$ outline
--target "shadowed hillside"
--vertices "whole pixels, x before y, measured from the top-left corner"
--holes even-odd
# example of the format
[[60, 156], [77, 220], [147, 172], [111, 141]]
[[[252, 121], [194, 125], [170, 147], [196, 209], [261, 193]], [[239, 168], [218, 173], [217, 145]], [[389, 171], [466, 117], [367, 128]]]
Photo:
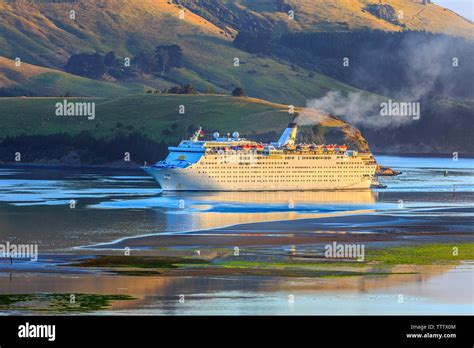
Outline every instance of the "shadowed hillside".
[[[425, 0], [331, 0], [263, 0], [259, 1], [247, 0], [228, 1], [224, 0], [174, 0], [222, 27], [235, 29], [239, 31], [265, 31], [280, 32], [288, 30], [297, 31], [331, 31], [350, 30], [366, 28], [388, 31], [413, 30], [462, 36], [474, 40], [473, 23], [453, 12]], [[294, 17], [290, 20], [288, 12], [293, 11]]]

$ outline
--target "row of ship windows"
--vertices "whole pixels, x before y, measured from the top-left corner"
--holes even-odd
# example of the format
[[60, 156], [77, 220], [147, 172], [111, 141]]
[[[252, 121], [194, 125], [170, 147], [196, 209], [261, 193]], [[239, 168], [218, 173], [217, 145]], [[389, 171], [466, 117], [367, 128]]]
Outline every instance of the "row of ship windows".
[[[288, 165], [289, 162], [273, 161], [267, 161], [259, 162], [254, 158], [240, 158], [237, 160], [242, 161], [249, 161], [254, 163], [270, 165]], [[237, 159], [228, 158], [228, 162], [226, 157], [224, 157], [224, 160], [220, 159], [215, 162], [200, 162], [201, 165], [218, 165], [224, 163], [231, 163], [236, 162]], [[344, 161], [342, 162], [336, 162], [337, 165], [353, 165], [357, 163], [352, 163]], [[360, 165], [364, 163], [360, 162], [356, 164]], [[238, 163], [241, 164], [243, 163]]]
[[[234, 180], [217, 180], [217, 182], [222, 182], [235, 183], [240, 182], [238, 183], [247, 182], [259, 183], [274, 182], [280, 182], [284, 183], [289, 182], [316, 182], [313, 180]], [[317, 182], [338, 182], [342, 180], [332, 179], [326, 179], [324, 180], [317, 180]]]
[[[318, 167], [304, 166], [291, 167], [285, 166], [259, 166], [260, 168], [265, 169], [297, 169], [295, 170], [302, 169], [311, 169], [313, 170], [318, 169], [316, 170], [325, 169], [331, 169], [335, 170], [333, 166], [322, 166]], [[204, 169], [217, 169], [228, 170], [229, 168], [230, 167], [223, 168], [223, 167], [219, 165], [210, 166], [202, 165], [204, 166], [200, 166]], [[343, 168], [348, 169], [357, 169], [359, 168], [366, 169], [366, 166], [362, 165], [348, 165], [343, 167]], [[254, 163], [244, 163], [247, 164], [254, 165], [256, 164]], [[237, 164], [236, 165], [231, 167], [235, 168], [238, 168]], [[239, 165], [241, 165], [240, 162]]]
[[[340, 171], [336, 173], [331, 171], [322, 171], [315, 173], [312, 171], [303, 171], [295, 173], [290, 174], [285, 171], [261, 171], [263, 172], [257, 171], [242, 171], [238, 174], [268, 175], [273, 174], [280, 174], [285, 173], [285, 177], [289, 177], [298, 176], [306, 174], [313, 174], [310, 176], [321, 176], [321, 174], [331, 174], [328, 176], [333, 176], [335, 173], [339, 176], [345, 176], [340, 174], [348, 173], [352, 173], [360, 175], [361, 173], [370, 174], [372, 171]], [[219, 174], [225, 177], [229, 176], [231, 177], [241, 177], [241, 175], [237, 176], [237, 174], [223, 175], [221, 174], [229, 174], [225, 171], [221, 172], [213, 171], [208, 172], [206, 171], [198, 171], [198, 174], [219, 175]]]
[[[216, 168], [228, 170], [231, 169], [239, 169], [243, 166], [249, 166], [261, 168], [282, 168], [291, 169], [291, 168], [295, 169], [306, 168], [310, 169], [329, 168], [334, 168], [334, 166], [321, 166], [317, 167], [309, 166], [298, 166], [294, 167], [284, 166], [265, 166], [259, 163], [254, 162], [238, 163], [238, 165], [231, 165], [234, 163], [227, 162], [223, 162], [218, 165], [210, 166], [201, 166], [204, 168]], [[341, 165], [340, 168], [346, 168], [350, 169], [359, 168], [366, 168], [366, 165]], [[223, 167], [224, 163], [227, 166]]]
[[[282, 159], [287, 160], [329, 160], [333, 158], [334, 157], [328, 156], [286, 156]], [[237, 158], [242, 159], [248, 159], [250, 158], [260, 160], [265, 160], [265, 162], [274, 163], [269, 160], [268, 157], [264, 156], [257, 156], [252, 155], [248, 156], [240, 156]], [[216, 158], [233, 158], [238, 157], [235, 155], [217, 155]], [[335, 158], [340, 159], [348, 159], [351, 157], [342, 156], [338, 156]]]
[[[217, 176], [213, 175], [209, 175], [209, 177], [228, 178], [235, 178], [233, 179], [239, 178], [246, 177], [248, 176], [241, 176], [223, 175]], [[320, 178], [333, 177], [333, 175], [309, 175], [311, 176], [306, 175], [305, 178]], [[360, 175], [340, 175], [337, 177], [345, 177], [347, 178], [360, 177]], [[289, 175], [284, 178], [300, 177], [301, 176], [292, 175]], [[371, 173], [365, 173], [368, 175]]]

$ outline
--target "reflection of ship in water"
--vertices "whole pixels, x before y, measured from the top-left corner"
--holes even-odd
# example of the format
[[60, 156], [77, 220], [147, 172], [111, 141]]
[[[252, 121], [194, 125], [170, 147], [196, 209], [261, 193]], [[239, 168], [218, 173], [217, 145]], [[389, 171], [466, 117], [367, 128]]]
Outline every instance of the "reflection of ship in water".
[[370, 190], [353, 190], [351, 191], [260, 191], [240, 192], [236, 191], [232, 192], [209, 192], [183, 195], [183, 197], [188, 197], [192, 200], [198, 200], [203, 202], [234, 203], [261, 204], [279, 204], [286, 205], [292, 202], [295, 204], [336, 204], [340, 203], [367, 204], [375, 203], [377, 199], [377, 193]]
[[284, 220], [292, 220], [323, 217], [371, 212], [378, 198], [378, 193], [370, 190], [356, 190], [354, 191], [283, 191], [251, 192], [223, 192], [163, 193], [164, 197], [176, 199], [176, 208], [184, 207], [185, 217], [181, 214], [166, 214], [168, 231], [177, 231], [176, 226], [183, 226], [183, 219], [187, 220], [186, 230], [198, 230], [209, 229], [238, 224]]

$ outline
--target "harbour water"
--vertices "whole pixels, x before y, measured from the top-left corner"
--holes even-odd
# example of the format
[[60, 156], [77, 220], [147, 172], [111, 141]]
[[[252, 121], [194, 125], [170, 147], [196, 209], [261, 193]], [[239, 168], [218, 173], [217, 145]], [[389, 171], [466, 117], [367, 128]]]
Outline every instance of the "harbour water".
[[[0, 259], [0, 293], [59, 292], [83, 292], [126, 293], [138, 297], [137, 301], [116, 303], [110, 311], [119, 314], [332, 314], [473, 314], [473, 264], [469, 262], [450, 267], [428, 267], [409, 275], [347, 277], [343, 279], [326, 279], [258, 277], [131, 277], [86, 273], [77, 275], [57, 274], [51, 271], [58, 257], [69, 257], [79, 251], [92, 253], [101, 245], [143, 236], [185, 234], [236, 226], [249, 226], [245, 233], [272, 233], [265, 225], [252, 225], [274, 221], [293, 221], [321, 217], [318, 229], [345, 230], [344, 220], [328, 219], [340, 216], [375, 216], [379, 219], [410, 219], [422, 225], [427, 221], [440, 221], [455, 233], [460, 231], [472, 233], [461, 240], [466, 243], [474, 241], [474, 159], [466, 159], [377, 156], [378, 163], [403, 172], [400, 176], [379, 178], [389, 187], [370, 191], [330, 192], [282, 192], [164, 193], [151, 178], [139, 172], [86, 171], [25, 168], [0, 168], [0, 241], [21, 244], [38, 244], [40, 259], [35, 270], [22, 271], [23, 263], [17, 262], [18, 272], [4, 271], [10, 261]], [[372, 233], [373, 221], [361, 219], [356, 225], [358, 233]], [[182, 293], [187, 298], [183, 303], [176, 300]], [[402, 292], [405, 298], [401, 304], [397, 296]]]

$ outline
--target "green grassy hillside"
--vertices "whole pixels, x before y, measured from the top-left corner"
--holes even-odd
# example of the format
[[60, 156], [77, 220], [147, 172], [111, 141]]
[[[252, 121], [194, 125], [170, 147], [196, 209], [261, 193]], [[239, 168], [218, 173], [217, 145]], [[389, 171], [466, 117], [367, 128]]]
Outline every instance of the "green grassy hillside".
[[[201, 126], [206, 129], [218, 129], [224, 132], [238, 130], [242, 133], [247, 133], [276, 130], [281, 130], [293, 117], [285, 106], [246, 98], [238, 98], [223, 96], [195, 95], [138, 95], [109, 99], [105, 98], [89, 99], [69, 98], [70, 101], [92, 101], [96, 103], [96, 120], [88, 120], [84, 117], [59, 117], [55, 115], [55, 103], [65, 100], [61, 98], [6, 98], [0, 99], [0, 137], [21, 134], [52, 134], [64, 132], [71, 134], [76, 134], [84, 130], [91, 132], [95, 137], [113, 137], [118, 130], [117, 125], [124, 131], [139, 130], [154, 140], [177, 141], [186, 135], [186, 131], [189, 126]], [[185, 105], [185, 115], [179, 114], [179, 105]], [[170, 130], [172, 134], [163, 134], [164, 129]], [[172, 129], [173, 123], [177, 123], [177, 128]]]
[[[217, 130], [222, 133], [237, 131], [250, 137], [275, 132], [276, 137], [302, 110], [296, 107], [294, 114], [289, 114], [287, 105], [272, 103], [257, 99], [212, 95], [160, 95], [148, 94], [114, 98], [68, 98], [68, 101], [88, 101], [96, 103], [96, 115], [94, 120], [89, 120], [85, 117], [55, 116], [55, 103], [65, 100], [61, 98], [0, 98], [0, 139], [21, 134], [30, 135], [48, 135], [62, 133], [74, 135], [86, 130], [97, 138], [113, 138], [118, 132], [127, 133], [139, 132], [155, 141], [171, 143], [179, 141], [199, 126], [210, 132]], [[352, 128], [338, 119], [327, 117], [320, 124], [327, 132], [340, 134], [340, 142], [357, 142], [364, 138], [353, 139], [354, 135], [347, 131]], [[185, 114], [179, 114], [179, 105], [185, 105]]]
[[[76, 134], [86, 129], [98, 137], [109, 137], [114, 135], [117, 130], [117, 124], [121, 124], [121, 128], [126, 131], [128, 126], [132, 126], [148, 135], [155, 140], [166, 140], [179, 139], [185, 135], [187, 127], [193, 125], [225, 131], [233, 131], [239, 128], [241, 132], [250, 132], [265, 129], [272, 130], [284, 127], [292, 118], [284, 107], [279, 105], [261, 102], [253, 102], [245, 98], [236, 98], [223, 96], [193, 95], [138, 95], [111, 99], [105, 98], [69, 98], [68, 101], [91, 101], [96, 103], [96, 119], [88, 120], [84, 117], [59, 117], [55, 115], [55, 104], [64, 100], [63, 98], [6, 98], [0, 99], [0, 137], [22, 133], [29, 134], [52, 134], [64, 132]], [[169, 129], [174, 122], [179, 125], [170, 135], [164, 135], [162, 130]], [[179, 114], [179, 105], [185, 105], [185, 115]]]

